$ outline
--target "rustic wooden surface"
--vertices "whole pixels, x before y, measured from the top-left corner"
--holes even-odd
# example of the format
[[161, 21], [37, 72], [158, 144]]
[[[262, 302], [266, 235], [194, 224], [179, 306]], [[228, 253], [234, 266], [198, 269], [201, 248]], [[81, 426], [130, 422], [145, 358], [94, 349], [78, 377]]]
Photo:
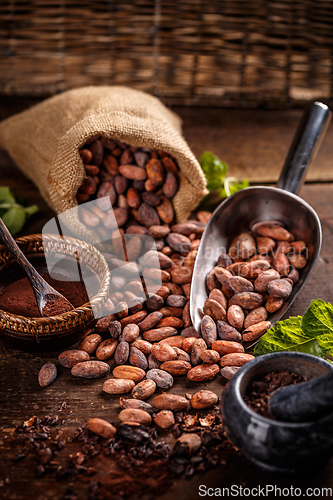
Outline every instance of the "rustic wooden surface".
[[[13, 428], [34, 415], [41, 416], [49, 414], [64, 420], [65, 433], [69, 434], [93, 416], [105, 417], [110, 421], [117, 422], [118, 398], [102, 393], [102, 380], [75, 380], [66, 369], [59, 370], [59, 376], [51, 386], [43, 389], [38, 385], [37, 376], [40, 367], [47, 361], [54, 360], [57, 353], [41, 354], [20, 352], [10, 347], [0, 340], [0, 378], [1, 382], [0, 399], [0, 484], [1, 499], [20, 500], [31, 498], [38, 500], [55, 500], [62, 499], [68, 486], [67, 482], [58, 482], [49, 476], [37, 477], [33, 464], [26, 465], [25, 460], [13, 464], [13, 450], [9, 448], [5, 436], [12, 434]], [[213, 150], [234, 167], [238, 165], [237, 175], [243, 176], [246, 169], [245, 158], [249, 164], [257, 164], [263, 174], [266, 161], [269, 166], [265, 180], [275, 182], [300, 114], [297, 110], [289, 112], [194, 109], [181, 108], [177, 110], [183, 116], [185, 135], [197, 155], [205, 149]], [[181, 479], [174, 482], [172, 488], [159, 498], [164, 499], [191, 500], [199, 498], [198, 488], [201, 483], [209, 487], [227, 487], [233, 485], [254, 486], [270, 484], [282, 487], [333, 487], [333, 460], [324, 471], [303, 477], [282, 476], [260, 471], [239, 453], [230, 450], [225, 452], [225, 465], [189, 480]], [[333, 284], [332, 280], [333, 260], [331, 249], [333, 245], [333, 215], [331, 174], [328, 169], [332, 155], [333, 141], [326, 141], [314, 167], [318, 172], [318, 179], [324, 182], [305, 185], [299, 194], [314, 207], [322, 222], [324, 238], [322, 252], [314, 272], [305, 287], [288, 313], [292, 315], [303, 314], [312, 299], [321, 298], [326, 301], [332, 301]], [[41, 211], [31, 219], [24, 229], [24, 234], [40, 232], [43, 226], [53, 215], [32, 183], [21, 174], [5, 152], [0, 149], [0, 185], [9, 185], [15, 194], [23, 195], [29, 203], [37, 203]], [[31, 105], [32, 100], [22, 99], [4, 103], [0, 106], [2, 118]], [[196, 392], [197, 388], [188, 382], [177, 381], [173, 389], [175, 393]], [[221, 393], [224, 385], [220, 377], [205, 386]], [[75, 485], [80, 499], [88, 498], [87, 485]], [[250, 178], [255, 180], [259, 178], [258, 173], [253, 171]], [[66, 409], [60, 409], [62, 402], [68, 403]], [[237, 149], [237, 136], [241, 142]], [[256, 124], [251, 131], [251, 122]], [[321, 164], [326, 166], [322, 171]]]

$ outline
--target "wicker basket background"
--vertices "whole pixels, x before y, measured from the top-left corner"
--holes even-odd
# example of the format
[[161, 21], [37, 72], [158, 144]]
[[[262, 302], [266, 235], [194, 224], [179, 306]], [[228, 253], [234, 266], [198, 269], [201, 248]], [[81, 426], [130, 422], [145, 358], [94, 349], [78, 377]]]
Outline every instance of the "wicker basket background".
[[78, 86], [114, 84], [130, 86], [154, 94], [171, 104], [216, 104], [220, 105], [285, 107], [316, 98], [328, 101], [332, 96], [333, 60], [333, 4], [332, 0], [75, 0], [1, 0], [0, 5], [0, 93], [10, 95], [30, 95], [45, 96]]

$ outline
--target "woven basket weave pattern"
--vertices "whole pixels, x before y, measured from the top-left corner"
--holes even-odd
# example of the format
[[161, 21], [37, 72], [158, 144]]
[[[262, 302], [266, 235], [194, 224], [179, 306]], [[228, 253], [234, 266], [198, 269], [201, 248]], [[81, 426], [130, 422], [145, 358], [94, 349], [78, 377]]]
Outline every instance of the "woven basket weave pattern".
[[333, 39], [332, 34], [333, 2], [329, 0], [283, 0], [279, 1], [219, 0], [106, 0], [74, 0], [70, 2], [25, 0], [3, 0], [0, 4], [0, 92], [4, 94], [49, 95], [68, 89], [89, 85], [125, 85], [154, 94], [170, 103], [239, 105], [256, 106], [263, 103], [272, 106], [285, 106], [315, 98], [329, 99], [332, 94]]

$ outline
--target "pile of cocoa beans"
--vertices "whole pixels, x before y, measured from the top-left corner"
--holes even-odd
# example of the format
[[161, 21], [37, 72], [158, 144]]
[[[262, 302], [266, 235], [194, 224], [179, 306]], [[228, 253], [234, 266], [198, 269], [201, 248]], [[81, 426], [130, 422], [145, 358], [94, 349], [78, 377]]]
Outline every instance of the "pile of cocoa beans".
[[[109, 239], [112, 231], [116, 231], [116, 236], [125, 232], [133, 235], [137, 231], [141, 234], [146, 234], [143, 229], [162, 224], [172, 224], [174, 220], [174, 212], [171, 200], [178, 191], [179, 183], [179, 172], [176, 160], [163, 151], [155, 151], [145, 148], [131, 147], [119, 141], [115, 141], [99, 136], [94, 136], [81, 148], [80, 153], [86, 172], [86, 176], [77, 194], [78, 203], [82, 204], [92, 200], [96, 200], [91, 208], [81, 207], [79, 213], [82, 222], [89, 227], [95, 228], [103, 239]], [[109, 198], [112, 208], [106, 202], [105, 197]], [[142, 228], [137, 230], [137, 224]]]

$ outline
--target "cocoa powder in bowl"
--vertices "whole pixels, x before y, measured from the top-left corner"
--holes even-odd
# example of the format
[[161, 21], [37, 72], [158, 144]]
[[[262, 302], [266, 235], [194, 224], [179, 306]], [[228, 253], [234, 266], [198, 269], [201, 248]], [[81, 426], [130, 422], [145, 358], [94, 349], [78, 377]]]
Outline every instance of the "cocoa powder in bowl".
[[[28, 278], [24, 278], [10, 284], [0, 292], [0, 309], [10, 313], [26, 317], [41, 317], [37, 305], [33, 290]], [[51, 278], [47, 273], [41, 273], [42, 277], [54, 288], [64, 296], [75, 308], [81, 306], [89, 301], [85, 286], [82, 282], [62, 281], [60, 275], [58, 279]], [[55, 315], [59, 313], [54, 313]]]

